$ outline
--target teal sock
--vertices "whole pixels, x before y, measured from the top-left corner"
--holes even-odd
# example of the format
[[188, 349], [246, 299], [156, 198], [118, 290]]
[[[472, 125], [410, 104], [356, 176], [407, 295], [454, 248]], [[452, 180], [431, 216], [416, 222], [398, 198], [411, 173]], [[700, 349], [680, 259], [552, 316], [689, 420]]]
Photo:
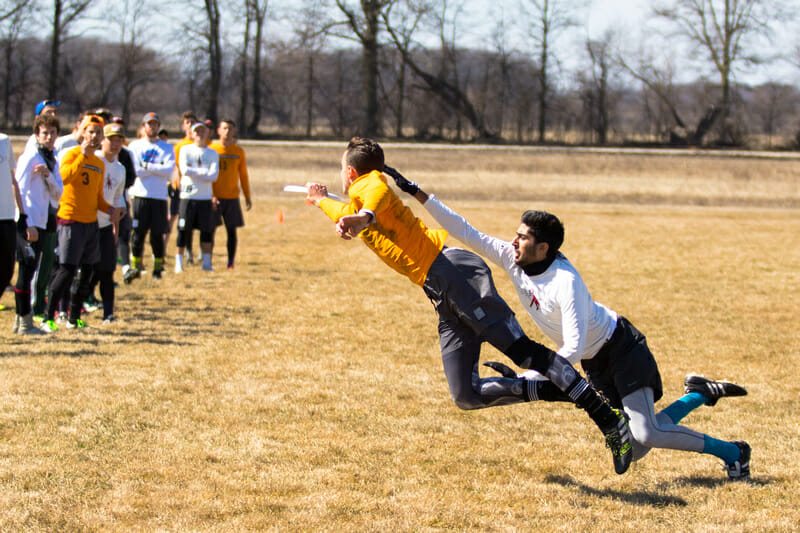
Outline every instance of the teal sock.
[[666, 415], [672, 420], [673, 424], [677, 424], [692, 411], [700, 406], [705, 404], [707, 400], [705, 396], [698, 392], [692, 392], [683, 396], [661, 411], [662, 413]]
[[704, 435], [704, 448], [702, 453], [713, 455], [723, 460], [727, 464], [733, 463], [739, 459], [740, 453], [739, 447], [730, 442], [723, 441]]

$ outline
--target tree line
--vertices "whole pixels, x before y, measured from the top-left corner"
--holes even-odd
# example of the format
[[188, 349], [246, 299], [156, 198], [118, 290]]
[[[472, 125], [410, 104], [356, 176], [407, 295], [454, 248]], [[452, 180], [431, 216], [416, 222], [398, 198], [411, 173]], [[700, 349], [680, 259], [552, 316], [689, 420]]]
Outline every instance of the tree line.
[[0, 124], [6, 132], [31, 125], [34, 103], [45, 98], [60, 100], [67, 116], [92, 107], [109, 107], [133, 125], [144, 112], [154, 110], [169, 118], [189, 108], [215, 121], [225, 117], [236, 119], [245, 137], [342, 138], [353, 134], [426, 140], [538, 143], [716, 145], [791, 149], [800, 143], [798, 123], [800, 92], [793, 86], [773, 81], [755, 86], [737, 82], [737, 75], [752, 65], [770, 61], [792, 62], [800, 71], [800, 47], [778, 59], [763, 52], [776, 28], [799, 23], [790, 3], [777, 0], [653, 0], [652, 16], [664, 28], [660, 38], [632, 50], [629, 37], [613, 29], [590, 38], [580, 18], [587, 8], [583, 0], [518, 0], [511, 17], [498, 10], [491, 17], [469, 18], [470, 0], [299, 0], [291, 5], [265, 0], [176, 0], [169, 7], [145, 0], [0, 0], [0, 70], [5, 76], [0, 92]]

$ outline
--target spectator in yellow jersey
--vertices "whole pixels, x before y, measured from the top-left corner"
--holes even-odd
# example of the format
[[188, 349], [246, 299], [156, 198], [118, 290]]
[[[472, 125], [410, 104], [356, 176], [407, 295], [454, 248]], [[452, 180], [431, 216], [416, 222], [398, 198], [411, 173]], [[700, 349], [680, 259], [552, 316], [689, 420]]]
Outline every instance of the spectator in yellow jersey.
[[71, 296], [67, 328], [82, 328], [87, 326], [80, 318], [83, 301], [88, 293], [93, 272], [93, 265], [100, 260], [97, 210], [108, 213], [112, 221], [116, 221], [116, 209], [106, 202], [103, 194], [104, 162], [94, 154], [103, 140], [104, 121], [96, 115], [86, 115], [80, 129], [80, 144], [62, 154], [60, 168], [64, 189], [57, 214], [59, 266], [48, 287], [49, 297], [42, 329], [48, 333], [59, 329], [54, 320], [58, 302], [68, 291], [79, 265], [81, 273], [77, 290]]
[[219, 176], [213, 185], [214, 201], [216, 208], [214, 212], [215, 226], [219, 226], [224, 222], [227, 234], [227, 270], [233, 270], [238, 241], [237, 228], [245, 225], [239, 198], [242, 193], [245, 199], [245, 207], [249, 211], [252, 206], [245, 152], [236, 142], [236, 125], [234, 121], [229, 119], [225, 119], [220, 122], [217, 132], [219, 136], [219, 140], [211, 144], [210, 148], [216, 151], [219, 155]]
[[526, 336], [508, 305], [497, 293], [489, 267], [480, 257], [470, 251], [444, 246], [447, 231], [428, 229], [388, 186], [384, 174], [384, 154], [378, 143], [369, 139], [353, 138], [348, 145], [341, 159], [341, 175], [343, 191], [351, 199], [347, 204], [328, 197], [326, 186], [308, 182], [308, 199], [334, 221], [337, 235], [347, 240], [358, 236], [381, 260], [422, 288], [435, 305], [439, 318], [439, 331], [443, 365], [453, 400], [460, 409], [478, 409], [532, 400], [524, 380], [517, 378], [481, 378], [478, 373], [481, 345], [487, 341], [521, 367], [535, 370], [544, 375], [589, 415], [605, 435], [606, 444], [611, 448], [615, 469], [619, 475], [626, 471], [632, 459], [631, 435], [625, 415], [610, 406], [566, 359]]

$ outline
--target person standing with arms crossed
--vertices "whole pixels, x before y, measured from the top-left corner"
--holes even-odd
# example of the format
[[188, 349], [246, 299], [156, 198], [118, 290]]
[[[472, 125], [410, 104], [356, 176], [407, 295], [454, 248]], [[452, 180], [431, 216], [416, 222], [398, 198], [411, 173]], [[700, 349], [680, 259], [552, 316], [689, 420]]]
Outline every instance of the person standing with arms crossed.
[[130, 143], [128, 148], [132, 155], [137, 175], [135, 183], [129, 190], [132, 203], [131, 268], [123, 275], [124, 283], [130, 283], [140, 276], [144, 268], [143, 257], [146, 235], [150, 232], [150, 242], [154, 259], [152, 278], [161, 280], [165, 250], [164, 234], [168, 232], [168, 194], [167, 185], [172, 176], [175, 164], [173, 146], [159, 139], [157, 134], [160, 126], [160, 120], [157, 114], [151, 112], [144, 115], [142, 119], [142, 129], [144, 136]]
[[244, 150], [236, 142], [236, 125], [234, 121], [229, 119], [223, 119], [217, 129], [219, 140], [211, 144], [210, 148], [218, 152], [220, 169], [218, 179], [213, 183], [215, 228], [224, 222], [227, 235], [227, 270], [233, 270], [238, 241], [237, 228], [244, 226], [244, 219], [239, 198], [240, 194], [244, 194], [246, 210], [250, 210], [252, 206], [249, 183], [249, 178]]
[[213, 217], [213, 183], [217, 179], [219, 171], [219, 155], [207, 146], [206, 142], [209, 131], [204, 123], [198, 122], [190, 129], [195, 144], [183, 146], [180, 154], [179, 165], [181, 173], [180, 193], [181, 197], [180, 212], [178, 223], [177, 247], [175, 273], [183, 272], [183, 255], [185, 247], [193, 229], [200, 230], [200, 243], [202, 255], [202, 270], [213, 271], [212, 260], [215, 221]]

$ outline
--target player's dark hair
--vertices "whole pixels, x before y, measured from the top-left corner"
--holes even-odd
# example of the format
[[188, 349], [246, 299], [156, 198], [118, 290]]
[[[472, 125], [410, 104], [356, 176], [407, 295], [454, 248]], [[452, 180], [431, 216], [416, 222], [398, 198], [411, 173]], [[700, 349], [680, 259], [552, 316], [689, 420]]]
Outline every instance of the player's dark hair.
[[34, 122], [33, 129], [34, 135], [38, 135], [40, 128], [45, 127], [55, 127], [57, 134], [60, 130], [60, 124], [58, 118], [54, 116], [50, 115], [41, 115], [41, 114], [36, 117]]
[[197, 122], [198, 120], [194, 112], [190, 110], [186, 111], [184, 111], [181, 116], [181, 121], [188, 119], [190, 119], [194, 122]]
[[226, 123], [231, 127], [236, 128], [237, 126], [235, 121], [229, 118], [222, 118], [224, 119], [220, 120], [219, 124]]
[[529, 227], [529, 233], [535, 238], [536, 242], [546, 242], [549, 246], [547, 258], [555, 257], [564, 241], [564, 227], [560, 220], [554, 215], [543, 211], [529, 210], [524, 212], [521, 218], [521, 222]]
[[359, 176], [375, 170], [381, 171], [384, 167], [384, 153], [380, 145], [375, 140], [358, 137], [353, 137], [349, 142], [347, 147], [345, 160], [348, 165], [353, 167], [357, 172]]

